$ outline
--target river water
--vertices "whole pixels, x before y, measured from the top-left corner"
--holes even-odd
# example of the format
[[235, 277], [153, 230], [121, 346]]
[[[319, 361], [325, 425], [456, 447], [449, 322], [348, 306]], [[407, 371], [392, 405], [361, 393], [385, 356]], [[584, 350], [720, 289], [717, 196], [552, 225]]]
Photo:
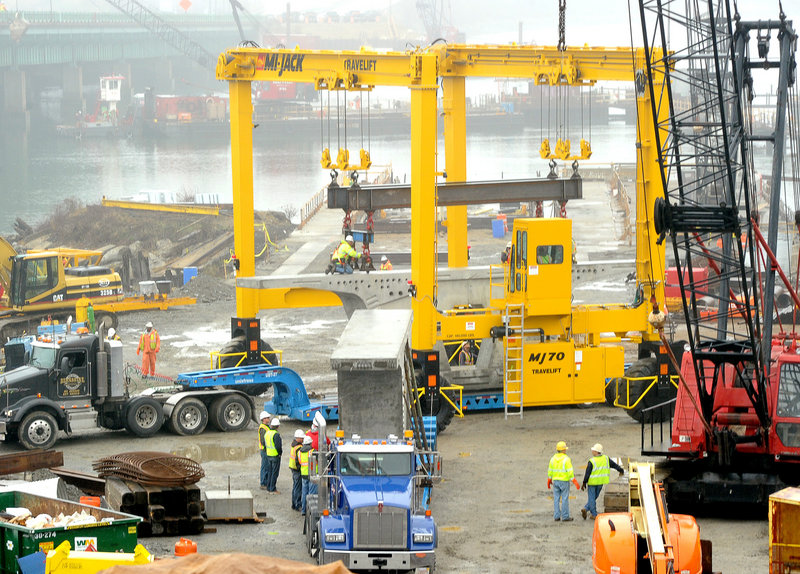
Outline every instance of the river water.
[[[117, 199], [132, 196], [144, 190], [218, 194], [220, 202], [230, 202], [232, 197], [230, 145], [224, 138], [188, 141], [170, 140], [151, 141], [113, 138], [74, 140], [45, 131], [26, 134], [0, 133], [0, 200], [5, 209], [0, 210], [0, 235], [12, 235], [15, 218], [20, 218], [32, 225], [43, 219], [69, 197], [86, 204], [99, 203], [102, 197]], [[254, 200], [256, 209], [281, 211], [288, 205], [296, 211], [316, 192], [330, 181], [328, 171], [321, 168], [319, 162], [321, 146], [319, 136], [269, 137], [263, 133], [254, 141]], [[467, 180], [507, 179], [545, 176], [549, 168], [538, 152], [542, 136], [539, 129], [524, 128], [508, 134], [476, 133], [467, 136]], [[591, 142], [594, 154], [590, 163], [635, 162], [635, 126], [619, 123], [592, 127]], [[369, 143], [373, 164], [380, 166], [390, 165], [399, 181], [407, 181], [410, 173], [410, 142], [408, 137], [373, 137]], [[440, 140], [438, 170], [444, 169], [444, 145]], [[350, 145], [352, 157], [358, 157], [359, 141]], [[577, 148], [581, 133], [572, 136], [573, 148]]]

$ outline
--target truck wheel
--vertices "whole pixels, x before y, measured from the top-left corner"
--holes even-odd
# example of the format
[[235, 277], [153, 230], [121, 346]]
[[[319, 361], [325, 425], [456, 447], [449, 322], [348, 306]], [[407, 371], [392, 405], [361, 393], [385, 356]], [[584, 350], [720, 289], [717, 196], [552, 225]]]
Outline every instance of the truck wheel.
[[[427, 394], [420, 396], [420, 405], [423, 416], [436, 416], [437, 422], [437, 433], [442, 433], [454, 418], [455, 410], [447, 399], [440, 397], [432, 406]], [[441, 394], [446, 394], [452, 400], [454, 400], [453, 396], [445, 391], [441, 391]], [[443, 386], [449, 385], [445, 380]]]
[[23, 446], [29, 450], [38, 449], [49, 449], [54, 445], [57, 439], [58, 427], [55, 419], [51, 414], [41, 411], [36, 411], [29, 414], [23, 419], [18, 432], [18, 437]]
[[216, 399], [212, 404], [209, 413], [210, 421], [214, 427], [223, 432], [235, 432], [243, 430], [247, 427], [252, 413], [251, 406], [248, 400], [243, 397], [236, 395], [226, 395]]
[[164, 421], [164, 417], [162, 407], [160, 403], [151, 397], [142, 397], [132, 401], [128, 407], [126, 415], [126, 426], [127, 430], [138, 437], [143, 438], [153, 436], [161, 427]]
[[[245, 337], [237, 337], [228, 342], [220, 351], [220, 355], [245, 352]], [[251, 396], [259, 396], [268, 390], [272, 386], [268, 383], [263, 384], [244, 385], [236, 387]], [[277, 365], [279, 361], [278, 355], [274, 353], [272, 347], [262, 339], [261, 346], [263, 357], [271, 364]], [[235, 367], [242, 358], [237, 355], [232, 356], [219, 357], [217, 363], [217, 368], [224, 368]], [[250, 365], [244, 360], [240, 366]]]
[[185, 398], [180, 401], [173, 410], [170, 417], [171, 427], [177, 434], [187, 436], [200, 434], [206, 427], [208, 420], [208, 412], [206, 407], [200, 399], [192, 398]]

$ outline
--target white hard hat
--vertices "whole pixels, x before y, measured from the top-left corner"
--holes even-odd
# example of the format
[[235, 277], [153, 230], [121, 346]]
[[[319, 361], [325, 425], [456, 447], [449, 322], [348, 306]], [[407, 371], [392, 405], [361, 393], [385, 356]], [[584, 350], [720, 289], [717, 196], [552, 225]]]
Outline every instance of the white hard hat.
[[590, 449], [593, 451], [602, 454], [603, 450], [603, 448], [602, 444], [598, 443], [597, 443]]
[[345, 237], [345, 241], [349, 242], [353, 242], [354, 240], [353, 236], [352, 235], [348, 235]]
[[271, 415], [266, 411], [262, 411], [259, 415], [259, 420], [262, 420], [266, 418], [270, 418]]
[[116, 333], [115, 329], [112, 326], [108, 331], [108, 337], [113, 337]]
[[294, 438], [296, 439], [305, 437], [305, 432], [301, 429], [297, 429], [294, 434]]
[[304, 445], [313, 443], [312, 442], [312, 437], [310, 436], [305, 436], [303, 440], [303, 443]]
[[384, 255], [382, 256], [381, 257], [381, 261], [386, 261], [387, 259], [388, 258]]
[[508, 243], [507, 241], [506, 248], [510, 248], [512, 247], [512, 243], [510, 240]]
[[273, 418], [270, 423], [271, 428], [272, 427], [276, 427], [280, 426], [280, 420], [277, 418]]
[[148, 321], [145, 326], [145, 328], [151, 328], [153, 327], [153, 323], [149, 321]]

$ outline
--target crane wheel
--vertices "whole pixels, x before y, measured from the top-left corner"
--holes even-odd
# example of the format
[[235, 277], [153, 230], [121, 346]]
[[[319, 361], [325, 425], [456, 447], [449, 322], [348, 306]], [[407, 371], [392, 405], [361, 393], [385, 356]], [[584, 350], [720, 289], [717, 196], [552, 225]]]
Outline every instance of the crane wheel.
[[[674, 403], [663, 408], [642, 412], [647, 409], [674, 399], [677, 395], [677, 389], [670, 384], [657, 384], [648, 389], [653, 381], [649, 378], [657, 376], [657, 362], [655, 358], [649, 357], [638, 360], [631, 365], [626, 372], [626, 376], [629, 380], [630, 388], [630, 404], [634, 403], [642, 397], [641, 401], [633, 409], [627, 409], [627, 413], [635, 420], [641, 423], [644, 419], [648, 423], [658, 423], [668, 421], [674, 412]], [[617, 393], [624, 398], [628, 397], [624, 379], [617, 379]], [[647, 391], [644, 397], [641, 396]]]
[[[440, 397], [433, 401], [429, 401], [429, 395], [426, 393], [420, 397], [420, 405], [423, 416], [436, 416], [437, 420], [437, 433], [443, 432], [451, 422], [455, 414], [455, 410], [453, 406], [447, 399]], [[454, 397], [446, 391], [439, 391], [442, 395], [446, 394], [450, 399], [454, 401]], [[442, 376], [442, 386], [448, 386], [448, 382]]]
[[[220, 355], [230, 355], [218, 357], [216, 368], [228, 368], [232, 367], [250, 365], [246, 358], [240, 363], [242, 358], [240, 354], [245, 352], [246, 348], [245, 337], [241, 336], [233, 339], [220, 349]], [[275, 353], [270, 345], [262, 339], [261, 342], [261, 356], [263, 362], [268, 362], [275, 365], [279, 364], [279, 356]], [[264, 393], [270, 388], [271, 384], [255, 384], [236, 387], [251, 396], [258, 396]]]

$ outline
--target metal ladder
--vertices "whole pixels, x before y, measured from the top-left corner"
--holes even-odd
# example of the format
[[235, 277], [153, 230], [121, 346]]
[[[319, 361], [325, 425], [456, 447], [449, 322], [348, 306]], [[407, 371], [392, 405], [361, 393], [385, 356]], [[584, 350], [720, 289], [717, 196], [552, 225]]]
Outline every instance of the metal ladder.
[[504, 412], [506, 420], [509, 416], [516, 416], [523, 417], [523, 367], [524, 329], [524, 304], [507, 304], [505, 312], [506, 335], [504, 349]]

